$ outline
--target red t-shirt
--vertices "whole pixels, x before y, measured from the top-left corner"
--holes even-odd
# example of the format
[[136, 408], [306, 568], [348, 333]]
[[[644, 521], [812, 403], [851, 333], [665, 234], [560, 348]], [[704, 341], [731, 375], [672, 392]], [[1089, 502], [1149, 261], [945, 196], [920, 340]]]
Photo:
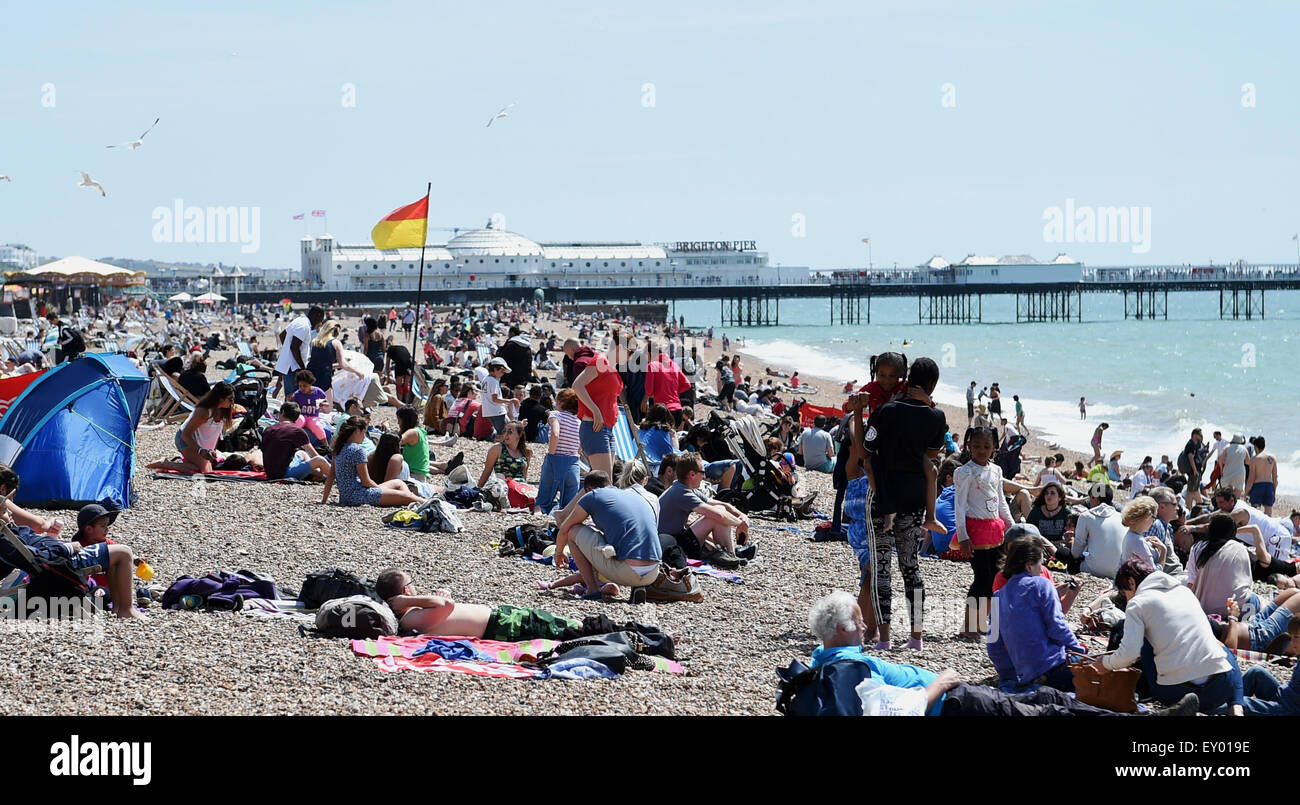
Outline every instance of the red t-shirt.
[[873, 380], [860, 388], [859, 393], [864, 392], [868, 394], [869, 411], [873, 412], [888, 402], [901, 398], [906, 394], [907, 386], [905, 381], [899, 382], [892, 394], [885, 391], [878, 381]]
[[[994, 594], [1007, 584], [1007, 581], [1000, 569], [993, 582], [993, 588]], [[1053, 578], [1049, 570], [1044, 566], [1040, 575], [1045, 578], [1050, 582], [1054, 582]]]
[[653, 397], [656, 403], [663, 403], [670, 411], [681, 409], [680, 395], [690, 389], [690, 383], [674, 361], [662, 354], [646, 368], [645, 391], [647, 398]]
[[[623, 388], [623, 382], [616, 369], [605, 355], [597, 353], [589, 347], [579, 347], [573, 358], [575, 380], [590, 366], [595, 366], [598, 373], [597, 378], [588, 383], [586, 387], [588, 393], [601, 412], [604, 427], [612, 427], [617, 420], [617, 399]], [[592, 420], [592, 411], [579, 399], [579, 407], [578, 416], [580, 420]]]

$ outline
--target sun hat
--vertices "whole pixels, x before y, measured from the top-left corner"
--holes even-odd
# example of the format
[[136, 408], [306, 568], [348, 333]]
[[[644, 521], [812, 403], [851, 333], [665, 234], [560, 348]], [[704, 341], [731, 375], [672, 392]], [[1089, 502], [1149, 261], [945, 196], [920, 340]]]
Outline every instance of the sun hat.
[[502, 358], [498, 357], [494, 357], [486, 364], [490, 367], [496, 367], [509, 368], [508, 363]]

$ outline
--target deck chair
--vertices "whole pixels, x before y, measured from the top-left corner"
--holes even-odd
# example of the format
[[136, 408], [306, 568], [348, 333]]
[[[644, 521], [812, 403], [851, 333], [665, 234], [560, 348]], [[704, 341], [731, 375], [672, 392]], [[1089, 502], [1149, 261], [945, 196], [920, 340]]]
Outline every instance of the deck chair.
[[[18, 584], [13, 582], [24, 574], [31, 575], [40, 572], [42, 564], [28, 546], [8, 524], [0, 524], [0, 538], [5, 544], [4, 549], [0, 551], [0, 591], [0, 598], [14, 596], [27, 587], [29, 582]], [[105, 571], [100, 566], [96, 565], [77, 572], [83, 581], [94, 575]]]
[[411, 379], [412, 406], [419, 402], [418, 409], [422, 410], [424, 404], [428, 399], [431, 392], [432, 382], [423, 366], [417, 365], [413, 369]]
[[253, 358], [257, 357], [247, 340], [239, 340], [237, 343], [237, 347], [239, 352], [239, 356], [243, 358]]
[[647, 464], [646, 454], [635, 432], [635, 428], [625, 406], [621, 404], [618, 408], [618, 418], [614, 425], [615, 441], [615, 453], [618, 459], [624, 462], [639, 460]]
[[159, 390], [159, 402], [149, 416], [150, 424], [156, 424], [162, 422], [173, 424], [187, 418], [197, 406], [198, 400], [172, 378], [160, 370], [155, 372], [154, 383]]

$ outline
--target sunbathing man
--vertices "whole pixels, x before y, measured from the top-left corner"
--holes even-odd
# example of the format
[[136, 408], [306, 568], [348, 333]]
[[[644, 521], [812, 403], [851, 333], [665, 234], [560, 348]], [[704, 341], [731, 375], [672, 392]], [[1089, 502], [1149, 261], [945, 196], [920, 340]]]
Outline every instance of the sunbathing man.
[[571, 640], [581, 635], [581, 622], [538, 609], [505, 605], [495, 608], [480, 604], [459, 603], [453, 600], [448, 590], [443, 589], [430, 596], [417, 593], [410, 574], [390, 567], [379, 574], [375, 589], [399, 619], [399, 632], [427, 635], [465, 637], [514, 642], [533, 639]]

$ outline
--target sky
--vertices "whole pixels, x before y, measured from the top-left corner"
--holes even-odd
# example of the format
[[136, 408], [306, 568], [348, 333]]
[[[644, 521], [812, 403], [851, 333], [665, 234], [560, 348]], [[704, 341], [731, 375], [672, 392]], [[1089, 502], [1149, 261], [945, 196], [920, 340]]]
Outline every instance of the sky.
[[[0, 242], [24, 242], [45, 255], [110, 256], [294, 268], [301, 236], [328, 230], [342, 242], [364, 242], [381, 216], [422, 196], [431, 181], [430, 227], [477, 227], [499, 213], [509, 229], [538, 241], [756, 240], [774, 263], [823, 269], [917, 265], [932, 256], [1067, 253], [1091, 265], [1296, 261], [1300, 214], [1300, 48], [1294, 46], [1300, 11], [1282, 4], [1050, 2], [767, 3], [480, 2], [23, 4], [7, 8], [0, 88], [0, 175]], [[183, 207], [237, 208], [246, 229], [239, 236], [164, 228], [179, 200]], [[1132, 210], [1132, 231], [1089, 229], [1076, 217], [1049, 233], [1051, 210], [1083, 217], [1119, 206]], [[137, 150], [104, 147], [136, 138], [156, 118], [162, 119]], [[77, 187], [79, 169], [87, 171], [108, 193]], [[485, 125], [495, 112], [513, 102], [507, 117]], [[452, 235], [434, 228], [431, 243]]]

